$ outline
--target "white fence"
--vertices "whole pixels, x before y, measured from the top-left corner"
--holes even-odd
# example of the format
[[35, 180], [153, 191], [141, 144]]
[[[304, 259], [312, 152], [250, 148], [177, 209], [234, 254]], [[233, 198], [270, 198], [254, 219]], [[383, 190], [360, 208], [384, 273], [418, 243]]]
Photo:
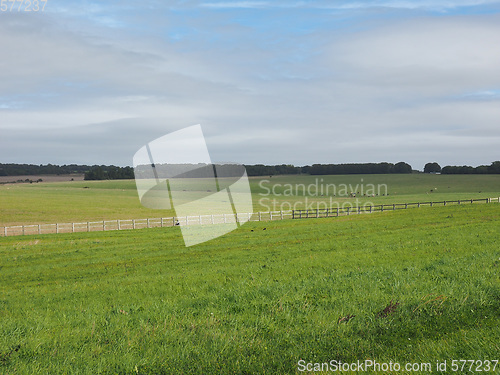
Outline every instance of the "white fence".
[[500, 197], [495, 198], [489, 198], [473, 199], [450, 201], [440, 201], [434, 202], [434, 201], [410, 203], [400, 203], [376, 205], [363, 205], [357, 206], [347, 205], [344, 207], [302, 210], [293, 210], [292, 219], [335, 217], [355, 214], [381, 212], [416, 207], [418, 208], [426, 206], [433, 207], [439, 206], [456, 205], [479, 203], [485, 203], [500, 202]]
[[355, 214], [379, 212], [416, 207], [431, 206], [444, 206], [454, 204], [467, 204], [500, 202], [500, 197], [494, 198], [475, 199], [451, 201], [408, 203], [365, 206], [301, 210], [277, 211], [250, 213], [228, 214], [199, 215], [195, 216], [176, 217], [98, 221], [73, 223], [39, 224], [0, 227], [0, 237], [57, 233], [67, 233], [121, 230], [166, 227], [170, 227], [178, 225], [206, 225], [252, 221], [272, 221], [276, 220], [333, 217]]
[[294, 216], [292, 211], [273, 211], [269, 212], [246, 213], [232, 214], [218, 214], [177, 217], [134, 219], [70, 223], [40, 224], [0, 227], [0, 237], [10, 236], [61, 233], [91, 232], [102, 231], [136, 229], [166, 227], [170, 227], [178, 225], [205, 225], [252, 221], [264, 221], [290, 219]]

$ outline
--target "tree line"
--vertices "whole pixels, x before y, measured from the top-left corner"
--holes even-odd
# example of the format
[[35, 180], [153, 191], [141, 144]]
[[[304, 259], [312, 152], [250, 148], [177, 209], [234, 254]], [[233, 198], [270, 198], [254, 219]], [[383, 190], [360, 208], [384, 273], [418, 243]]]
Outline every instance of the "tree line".
[[270, 166], [261, 164], [255, 165], [246, 165], [247, 175], [252, 176], [276, 175], [285, 174], [298, 174], [321, 175], [357, 174], [380, 174], [403, 173], [412, 173], [412, 167], [408, 164], [404, 162], [400, 162], [395, 164], [391, 163], [383, 162], [381, 163], [361, 163], [339, 164], [314, 164], [310, 166], [297, 167], [292, 165], [284, 165], [286, 164]]
[[461, 166], [446, 166], [441, 168], [439, 164], [435, 162], [427, 163], [424, 168], [424, 173], [430, 173], [453, 174], [500, 174], [500, 161], [495, 161], [488, 165], [482, 165], [475, 167], [465, 165]]
[[4, 164], [0, 163], [0, 176], [10, 176], [33, 175], [49, 175], [72, 174], [80, 174], [84, 173], [90, 169], [90, 166], [84, 165], [79, 165], [73, 164], [60, 166], [51, 164], [42, 165], [28, 164]]
[[[397, 174], [414, 172], [409, 164], [404, 162], [392, 163], [382, 162], [380, 163], [358, 163], [336, 164], [316, 164], [304, 166], [295, 166], [290, 164], [272, 165], [257, 164], [253, 165], [245, 165], [248, 176], [264, 176], [298, 174], [321, 175], [362, 174]], [[84, 174], [86, 180], [129, 179], [135, 179], [133, 167], [122, 167], [111, 165], [81, 165], [71, 164], [62, 166], [51, 164], [42, 165], [28, 164], [0, 164], [0, 176], [43, 175]], [[500, 174], [500, 161], [496, 161], [488, 165], [482, 165], [477, 167], [467, 166], [446, 166], [442, 168], [437, 162], [427, 163], [424, 167], [424, 173], [459, 174]]]
[[134, 171], [132, 167], [124, 167], [100, 165], [92, 165], [94, 166], [73, 164], [58, 166], [60, 165], [48, 164], [44, 165], [26, 164], [4, 164], [0, 163], [0, 176], [12, 176], [35, 175], [52, 175], [75, 174], [84, 174], [86, 180], [124, 179], [134, 179]]
[[87, 180], [105, 180], [128, 179], [134, 179], [134, 169], [131, 167], [124, 167], [99, 165], [93, 165], [89, 170], [85, 172], [84, 179]]

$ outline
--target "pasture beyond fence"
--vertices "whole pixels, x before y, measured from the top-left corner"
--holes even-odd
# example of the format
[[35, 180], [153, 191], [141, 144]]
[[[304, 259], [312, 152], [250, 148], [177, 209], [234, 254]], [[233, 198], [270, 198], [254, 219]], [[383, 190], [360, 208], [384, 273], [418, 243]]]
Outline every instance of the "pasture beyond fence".
[[226, 214], [201, 215], [178, 217], [95, 221], [72, 223], [38, 224], [11, 226], [0, 227], [0, 237], [57, 233], [69, 233], [137, 229], [167, 227], [171, 227], [179, 225], [211, 225], [227, 223], [254, 221], [269, 221], [291, 219], [319, 218], [344, 216], [354, 214], [371, 213], [407, 209], [412, 207], [457, 205], [464, 204], [500, 202], [500, 197], [492, 198], [475, 199], [448, 201], [369, 205], [352, 207], [342, 207], [318, 209], [260, 212], [252, 213]]

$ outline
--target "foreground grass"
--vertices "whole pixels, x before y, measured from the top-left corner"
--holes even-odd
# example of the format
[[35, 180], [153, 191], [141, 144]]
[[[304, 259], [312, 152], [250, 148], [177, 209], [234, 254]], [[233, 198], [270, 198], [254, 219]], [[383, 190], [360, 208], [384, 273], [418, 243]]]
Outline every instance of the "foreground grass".
[[[500, 359], [500, 257], [498, 225], [500, 221], [500, 204], [413, 209], [370, 215], [246, 224], [237, 231], [215, 240], [190, 248], [183, 247], [179, 228], [2, 238], [0, 242], [0, 373], [160, 374], [288, 374], [297, 372], [297, 361], [320, 362], [332, 360], [352, 361], [370, 359], [380, 362], [434, 362], [447, 359]], [[349, 321], [338, 323], [339, 318], [354, 315]], [[398, 307], [386, 309], [392, 303]]]
[[[293, 175], [268, 178], [254, 177], [250, 179], [250, 183], [255, 211], [260, 211], [314, 208], [351, 203], [352, 205], [379, 204], [485, 198], [500, 196], [500, 175], [445, 175], [411, 174], [393, 175], [348, 175], [326, 176]], [[20, 184], [0, 185], [0, 226], [31, 224], [77, 222], [124, 219], [134, 219], [176, 216], [173, 210], [152, 210], [141, 206], [137, 195], [135, 182], [131, 180], [119, 181], [79, 181], [60, 183]], [[363, 192], [370, 193], [371, 184], [380, 195], [373, 197], [363, 197]], [[354, 198], [346, 197], [351, 191], [360, 193]], [[291, 185], [294, 195], [288, 195]], [[321, 187], [329, 192], [321, 193]], [[336, 189], [334, 196], [333, 185]], [[316, 192], [316, 183], [319, 190]]]

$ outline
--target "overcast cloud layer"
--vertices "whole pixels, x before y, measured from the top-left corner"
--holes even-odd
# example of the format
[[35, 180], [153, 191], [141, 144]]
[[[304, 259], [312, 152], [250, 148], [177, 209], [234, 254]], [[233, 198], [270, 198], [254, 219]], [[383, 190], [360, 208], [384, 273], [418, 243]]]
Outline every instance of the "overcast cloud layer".
[[271, 164], [296, 164], [359, 162], [404, 161], [421, 170], [426, 162], [436, 161], [442, 165], [487, 164], [500, 158], [500, 1], [473, 0], [455, 1], [173, 1], [86, 1], [48, 0], [44, 12], [0, 11], [0, 163], [106, 164], [131, 165], [134, 153], [146, 143], [169, 132], [198, 123], [202, 125], [213, 160]]

